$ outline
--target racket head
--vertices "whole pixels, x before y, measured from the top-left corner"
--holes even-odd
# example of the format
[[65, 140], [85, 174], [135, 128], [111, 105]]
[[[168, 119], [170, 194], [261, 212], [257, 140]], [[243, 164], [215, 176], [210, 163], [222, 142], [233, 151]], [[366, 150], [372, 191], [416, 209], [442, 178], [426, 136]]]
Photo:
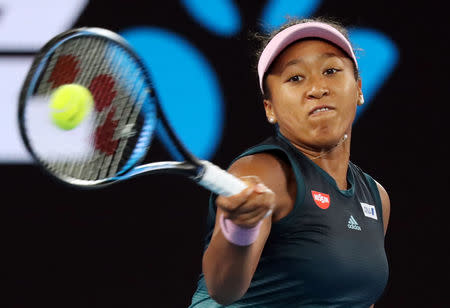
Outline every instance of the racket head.
[[[98, 28], [81, 28], [68, 31], [57, 36], [47, 43], [37, 54], [20, 92], [18, 116], [20, 133], [27, 149], [35, 160], [50, 174], [63, 182], [79, 186], [97, 186], [113, 182], [130, 171], [143, 160], [149, 148], [158, 121], [162, 117], [156, 94], [149, 75], [142, 62], [123, 38], [111, 31]], [[69, 84], [76, 84], [88, 88], [93, 98], [93, 108], [86, 118], [75, 128], [68, 130], [61, 129], [52, 123], [49, 108], [54, 91], [60, 87]]]

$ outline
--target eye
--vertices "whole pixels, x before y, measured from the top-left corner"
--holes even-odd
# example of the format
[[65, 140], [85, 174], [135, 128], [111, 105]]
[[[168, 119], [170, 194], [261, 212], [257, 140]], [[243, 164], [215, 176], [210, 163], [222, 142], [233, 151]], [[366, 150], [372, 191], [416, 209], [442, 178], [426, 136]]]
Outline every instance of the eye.
[[329, 68], [325, 70], [324, 73], [326, 75], [333, 75], [342, 70], [334, 68]]
[[303, 80], [303, 77], [299, 75], [296, 75], [291, 77], [287, 80], [290, 82], [299, 82]]

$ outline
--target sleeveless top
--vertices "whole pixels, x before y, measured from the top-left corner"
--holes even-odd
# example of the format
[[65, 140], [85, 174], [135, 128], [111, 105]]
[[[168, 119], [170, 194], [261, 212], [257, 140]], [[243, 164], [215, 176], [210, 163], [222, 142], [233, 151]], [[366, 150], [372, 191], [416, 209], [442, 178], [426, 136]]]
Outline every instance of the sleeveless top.
[[[366, 308], [375, 303], [382, 294], [388, 280], [388, 265], [384, 247], [384, 234], [381, 199], [375, 181], [350, 161], [347, 176], [348, 190], [340, 190], [332, 177], [299, 151], [282, 135], [278, 134], [247, 150], [237, 158], [257, 153], [268, 152], [284, 160], [291, 165], [297, 182], [297, 194], [293, 210], [287, 216], [272, 224], [271, 230], [250, 286], [246, 293], [241, 299], [226, 307], [290, 308], [343, 307]], [[206, 308], [224, 307], [216, 302], [209, 296], [203, 275], [201, 274], [190, 308]], [[211, 238], [214, 226], [216, 206], [212, 195], [208, 217], [208, 232], [206, 238], [206, 249]]]

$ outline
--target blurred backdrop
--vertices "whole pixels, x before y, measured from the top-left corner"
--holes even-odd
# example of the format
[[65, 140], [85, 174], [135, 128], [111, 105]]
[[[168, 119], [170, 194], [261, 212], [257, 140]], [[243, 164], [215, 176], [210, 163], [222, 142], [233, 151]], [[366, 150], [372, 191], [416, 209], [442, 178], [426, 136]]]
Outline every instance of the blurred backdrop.
[[[54, 181], [33, 164], [20, 139], [17, 126], [17, 98], [23, 80], [36, 51], [51, 37], [67, 29], [84, 26], [103, 27], [120, 33], [129, 41], [144, 60], [154, 78], [164, 111], [182, 140], [196, 154], [225, 168], [236, 155], [272, 133], [272, 127], [266, 123], [255, 71], [255, 43], [249, 39], [249, 33], [268, 31], [284, 22], [286, 17], [326, 16], [335, 18], [347, 26], [359, 59], [366, 104], [358, 112], [353, 131], [351, 160], [381, 183], [390, 194], [392, 207], [390, 225], [386, 238], [386, 248], [390, 265], [390, 279], [384, 294], [376, 307], [449, 307], [450, 303], [447, 293], [448, 251], [448, 166], [449, 145], [445, 127], [449, 68], [448, 20], [443, 6], [433, 1], [411, 3], [386, 1], [269, 0], [265, 1], [199, 0], [131, 1], [108, 0], [0, 0], [0, 176], [0, 251], [3, 261], [0, 266], [0, 278], [7, 286], [0, 300], [3, 307], [188, 307], [200, 272], [206, 214], [209, 193], [186, 179], [163, 176], [141, 177], [99, 190], [74, 190]], [[158, 138], [153, 142], [151, 159], [168, 159], [163, 138]]]

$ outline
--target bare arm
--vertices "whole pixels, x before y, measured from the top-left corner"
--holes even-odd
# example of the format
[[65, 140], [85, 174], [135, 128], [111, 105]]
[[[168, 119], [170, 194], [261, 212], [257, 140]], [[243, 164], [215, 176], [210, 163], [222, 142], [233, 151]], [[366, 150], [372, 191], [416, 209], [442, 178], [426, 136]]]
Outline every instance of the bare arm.
[[216, 227], [209, 246], [203, 258], [203, 270], [207, 287], [211, 297], [219, 303], [225, 305], [230, 304], [243, 296], [246, 292], [248, 288], [259, 261], [260, 256], [270, 231], [271, 223], [271, 218], [264, 219], [258, 238], [254, 243], [248, 246], [237, 246], [227, 241], [220, 230], [220, 226], [217, 227], [219, 215], [224, 211], [219, 210], [216, 220]]
[[[252, 176], [248, 180], [249, 188], [237, 195], [228, 198], [220, 196], [216, 199], [217, 210], [215, 227], [211, 241], [203, 257], [203, 270], [207, 287], [211, 297], [220, 304], [227, 305], [239, 299], [246, 293], [258, 264], [263, 249], [271, 228], [272, 220], [283, 206], [287, 202], [283, 201], [283, 185], [286, 191], [286, 181], [283, 169], [278, 161], [273, 157], [267, 154], [256, 154], [236, 161], [230, 168], [229, 172], [245, 180], [247, 176]], [[249, 246], [238, 246], [231, 243], [225, 238], [221, 231], [219, 219], [222, 214], [238, 225], [244, 227], [251, 227], [257, 224], [273, 205], [276, 205], [273, 216], [263, 220], [257, 240]], [[257, 183], [262, 183], [272, 191], [270, 192], [258, 191]]]
[[[390, 200], [387, 191], [377, 182], [376, 182], [378, 190], [379, 190], [382, 206], [383, 214], [382, 212], [383, 218], [384, 230], [384, 234], [386, 234], [389, 222], [390, 214]], [[374, 308], [376, 304], [372, 304], [369, 308]]]
[[386, 190], [377, 182], [376, 183], [379, 191], [382, 204], [384, 229], [384, 234], [386, 234], [388, 226], [390, 215], [390, 201], [389, 196]]

